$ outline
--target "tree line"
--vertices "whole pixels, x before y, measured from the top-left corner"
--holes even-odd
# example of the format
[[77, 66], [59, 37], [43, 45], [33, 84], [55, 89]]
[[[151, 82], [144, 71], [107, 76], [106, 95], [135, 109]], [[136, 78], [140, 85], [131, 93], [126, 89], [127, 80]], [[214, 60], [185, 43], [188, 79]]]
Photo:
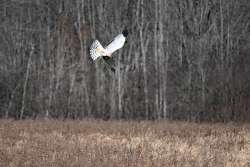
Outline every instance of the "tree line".
[[[0, 0], [0, 117], [20, 119], [29, 118], [69, 118], [76, 119], [91, 118], [114, 119], [142, 119], [157, 120], [161, 119], [195, 121], [250, 121], [250, 113], [250, 2], [246, 0], [135, 0], [124, 0], [120, 1], [110, 0], [71, 0], [38, 0], [34, 1], [26, 0], [16, 1]], [[126, 27], [129, 31], [128, 41], [124, 48], [114, 55], [116, 73], [111, 72], [106, 66], [92, 61], [89, 55], [89, 47], [94, 39], [98, 39], [102, 44], [106, 44]]]

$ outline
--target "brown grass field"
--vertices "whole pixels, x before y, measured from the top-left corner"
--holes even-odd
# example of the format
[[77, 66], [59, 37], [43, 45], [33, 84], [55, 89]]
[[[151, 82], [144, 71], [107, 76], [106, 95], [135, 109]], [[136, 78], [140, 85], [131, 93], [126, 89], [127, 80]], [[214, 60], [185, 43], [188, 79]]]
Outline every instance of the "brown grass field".
[[192, 167], [196, 166], [213, 167], [221, 166], [232, 167], [250, 167], [250, 125], [245, 124], [241, 125], [231, 124], [213, 124], [215, 125], [175, 122], [138, 122], [112, 121], [108, 122], [91, 120], [77, 121], [30, 121], [22, 121], [0, 120], [0, 167], [7, 167], [41, 166], [46, 167], [74, 167], [72, 166], [92, 167], [135, 167], [139, 166], [146, 167], [156, 167], [160, 166], [169, 167], [181, 166]]

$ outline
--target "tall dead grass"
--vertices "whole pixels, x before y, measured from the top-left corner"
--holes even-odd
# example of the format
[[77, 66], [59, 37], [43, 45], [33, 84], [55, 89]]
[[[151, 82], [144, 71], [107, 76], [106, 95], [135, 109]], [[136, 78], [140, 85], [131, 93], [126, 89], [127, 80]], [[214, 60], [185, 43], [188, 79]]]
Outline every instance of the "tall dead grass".
[[194, 166], [207, 166], [246, 167], [250, 166], [250, 125], [218, 124], [213, 125], [207, 124], [201, 124], [174, 122], [131, 122], [113, 121], [109, 122], [89, 120], [81, 121], [18, 121], [0, 120], [0, 167], [44, 166], [63, 167], [79, 166], [88, 167], [93, 166], [112, 167], [132, 167], [141, 166], [145, 167], [158, 166], [170, 167], [179, 166], [193, 167]]

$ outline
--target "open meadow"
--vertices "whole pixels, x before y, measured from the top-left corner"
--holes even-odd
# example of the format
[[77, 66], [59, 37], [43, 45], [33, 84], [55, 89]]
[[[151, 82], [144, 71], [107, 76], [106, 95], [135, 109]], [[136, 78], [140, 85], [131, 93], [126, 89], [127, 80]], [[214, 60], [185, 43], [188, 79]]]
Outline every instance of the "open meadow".
[[79, 166], [90, 167], [88, 166], [127, 167], [141, 166], [145, 167], [168, 166], [211, 166], [246, 167], [250, 166], [250, 125], [220, 124], [213, 125], [176, 122], [154, 122], [96, 121], [92, 120], [76, 121], [20, 121], [0, 120], [0, 167], [45, 166], [62, 167]]

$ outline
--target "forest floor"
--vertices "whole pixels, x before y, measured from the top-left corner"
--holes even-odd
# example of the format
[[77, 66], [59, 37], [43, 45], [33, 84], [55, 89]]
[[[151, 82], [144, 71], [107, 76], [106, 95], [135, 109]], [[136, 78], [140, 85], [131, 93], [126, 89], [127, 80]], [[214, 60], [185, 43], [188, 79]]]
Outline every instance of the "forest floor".
[[214, 167], [218, 166], [239, 167], [250, 167], [250, 125], [246, 124], [241, 125], [231, 124], [202, 124], [175, 122], [150, 122], [102, 121], [91, 120], [77, 121], [33, 121], [29, 120], [25, 121], [0, 120], [0, 167], [7, 167], [38, 166], [69, 167], [73, 166], [94, 167], [135, 167], [139, 166], [146, 167], [153, 167], [162, 166], [166, 167], [185, 166], [191, 167], [198, 166], [209, 166]]

